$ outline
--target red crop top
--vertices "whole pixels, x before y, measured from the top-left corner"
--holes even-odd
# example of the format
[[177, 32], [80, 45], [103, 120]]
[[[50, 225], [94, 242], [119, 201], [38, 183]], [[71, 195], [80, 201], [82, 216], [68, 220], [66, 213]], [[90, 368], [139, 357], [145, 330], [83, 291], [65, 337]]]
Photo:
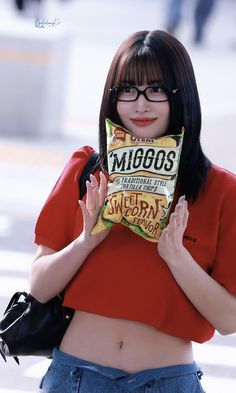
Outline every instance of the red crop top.
[[[115, 318], [139, 321], [153, 326], [161, 331], [174, 336], [199, 342], [203, 342], [210, 339], [214, 333], [214, 328], [197, 310], [188, 299], [174, 279], [168, 267], [158, 254], [157, 245], [142, 238], [121, 224], [117, 224], [112, 229], [107, 238], [89, 255], [80, 269], [68, 286], [65, 295], [64, 304], [75, 309]], [[189, 221], [184, 237], [184, 244], [198, 264], [230, 292], [236, 292], [236, 176], [225, 170], [214, 165], [210, 171], [205, 189], [201, 194], [197, 202], [189, 206]], [[82, 229], [82, 216], [78, 201], [79, 192], [78, 187], [78, 178], [92, 151], [91, 147], [84, 147], [73, 154], [44, 205], [37, 222], [35, 232], [35, 242], [46, 246], [57, 251], [63, 248], [79, 235]]]

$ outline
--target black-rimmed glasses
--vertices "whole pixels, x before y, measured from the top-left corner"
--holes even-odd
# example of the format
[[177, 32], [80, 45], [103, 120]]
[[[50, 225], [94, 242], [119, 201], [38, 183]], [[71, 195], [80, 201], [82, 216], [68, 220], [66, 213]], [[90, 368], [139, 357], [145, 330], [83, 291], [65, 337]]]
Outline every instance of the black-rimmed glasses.
[[168, 101], [169, 97], [169, 94], [175, 94], [179, 90], [177, 89], [171, 89], [167, 87], [161, 86], [149, 86], [144, 89], [145, 90], [140, 90], [135, 86], [129, 85], [126, 85], [122, 86], [116, 86], [109, 90], [114, 94], [116, 100], [118, 101], [131, 102], [136, 101], [140, 95], [144, 95], [147, 101], [156, 102], [163, 102]]

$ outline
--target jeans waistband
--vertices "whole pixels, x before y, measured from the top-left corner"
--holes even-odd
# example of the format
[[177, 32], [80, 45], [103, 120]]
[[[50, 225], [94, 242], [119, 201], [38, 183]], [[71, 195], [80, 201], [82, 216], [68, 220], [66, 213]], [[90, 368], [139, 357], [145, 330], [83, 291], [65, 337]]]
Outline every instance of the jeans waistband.
[[78, 358], [67, 354], [61, 351], [56, 347], [53, 352], [53, 359], [60, 368], [66, 372], [66, 368], [69, 367], [76, 371], [76, 369], [86, 369], [91, 371], [96, 372], [110, 379], [116, 380], [117, 383], [123, 386], [125, 384], [127, 389], [131, 391], [143, 385], [152, 380], [157, 380], [163, 378], [167, 378], [185, 375], [195, 373], [201, 373], [200, 369], [195, 362], [188, 364], [183, 364], [177, 365], [158, 368], [146, 369], [131, 374], [121, 369], [104, 366], [96, 363]]

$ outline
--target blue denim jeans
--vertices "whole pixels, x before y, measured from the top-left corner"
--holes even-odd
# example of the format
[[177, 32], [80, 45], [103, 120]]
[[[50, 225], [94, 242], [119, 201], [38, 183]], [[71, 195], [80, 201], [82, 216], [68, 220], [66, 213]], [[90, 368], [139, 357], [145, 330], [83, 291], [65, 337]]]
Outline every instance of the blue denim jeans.
[[147, 369], [131, 374], [116, 368], [107, 367], [88, 361], [77, 358], [64, 353], [57, 349], [54, 349], [52, 361], [47, 372], [40, 382], [39, 393], [126, 393], [130, 392], [135, 393], [204, 393], [200, 381], [202, 373], [198, 366], [194, 362], [190, 364], [165, 367], [161, 368]]

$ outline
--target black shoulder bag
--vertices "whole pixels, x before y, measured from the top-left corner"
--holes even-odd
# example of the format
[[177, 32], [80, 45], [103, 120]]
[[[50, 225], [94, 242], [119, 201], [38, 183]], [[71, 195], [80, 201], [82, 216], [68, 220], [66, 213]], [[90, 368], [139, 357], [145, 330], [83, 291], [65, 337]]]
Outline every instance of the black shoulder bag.
[[[74, 313], [73, 309], [62, 306], [63, 298], [63, 293], [56, 296], [44, 304], [39, 302], [32, 296], [25, 292], [16, 292], [12, 297], [8, 305], [0, 322], [0, 353], [6, 362], [6, 357], [14, 357], [15, 361], [19, 364], [18, 356], [27, 356], [29, 355], [51, 357], [53, 348], [59, 345]], [[89, 178], [90, 174], [94, 172], [99, 166], [99, 155], [95, 151], [90, 157], [79, 179], [80, 198], [81, 200], [86, 191], [86, 182]]]

